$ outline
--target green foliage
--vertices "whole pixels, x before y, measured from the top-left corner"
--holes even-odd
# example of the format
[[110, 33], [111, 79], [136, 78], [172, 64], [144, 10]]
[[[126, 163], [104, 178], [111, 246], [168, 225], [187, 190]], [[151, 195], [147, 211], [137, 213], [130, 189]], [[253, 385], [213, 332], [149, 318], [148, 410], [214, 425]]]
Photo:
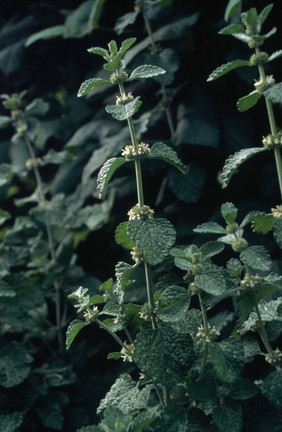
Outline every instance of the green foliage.
[[[0, 430], [26, 430], [83, 432], [100, 431], [140, 432], [145, 430], [178, 432], [281, 431], [281, 353], [279, 349], [281, 333], [281, 208], [276, 186], [281, 187], [280, 134], [274, 117], [281, 107], [271, 105], [281, 101], [281, 83], [274, 83], [275, 60], [281, 57], [281, 49], [269, 55], [260, 49], [266, 40], [269, 46], [276, 31], [269, 4], [260, 12], [253, 7], [240, 15], [243, 1], [231, 0], [216, 9], [208, 2], [139, 1], [123, 4], [86, 0], [77, 5], [64, 2], [57, 8], [48, 1], [37, 5], [26, 2], [15, 11], [8, 6], [3, 9], [0, 51], [0, 64], [3, 108], [0, 114], [1, 141], [0, 190], [1, 199], [0, 220]], [[238, 68], [233, 86], [206, 86], [200, 77], [208, 74], [212, 58], [226, 58], [227, 63], [211, 73], [207, 81], [213, 81]], [[214, 31], [225, 10], [227, 25], [219, 34], [235, 37], [232, 45], [217, 43]], [[266, 98], [271, 135], [267, 135], [260, 111], [265, 104], [256, 104], [260, 98]], [[235, 60], [242, 57], [238, 39], [254, 51], [249, 59]], [[244, 167], [245, 173], [240, 175], [242, 163], [267, 148], [268, 152]], [[84, 52], [90, 38], [102, 44], [88, 49], [96, 58]], [[226, 193], [219, 192], [219, 185], [226, 187], [237, 170], [238, 175]], [[246, 117], [229, 106], [234, 97], [240, 112], [249, 111]], [[279, 182], [274, 180], [273, 151]], [[115, 33], [133, 35], [123, 41]], [[244, 96], [248, 82], [256, 85]], [[227, 155], [231, 153], [221, 173], [217, 175]], [[263, 137], [264, 147], [255, 147]], [[128, 211], [129, 220], [121, 222]]]
[[247, 149], [243, 149], [233, 155], [228, 157], [222, 170], [221, 176], [220, 177], [223, 189], [227, 187], [230, 181], [233, 176], [237, 171], [237, 170], [240, 166], [242, 164], [253, 156], [261, 152], [265, 151], [265, 148], [251, 148]]
[[127, 229], [128, 235], [134, 244], [140, 249], [145, 261], [152, 265], [160, 264], [168, 255], [175, 241], [176, 233], [171, 223], [167, 220], [162, 218], [157, 219], [150, 219], [146, 221], [134, 220], [128, 222]]

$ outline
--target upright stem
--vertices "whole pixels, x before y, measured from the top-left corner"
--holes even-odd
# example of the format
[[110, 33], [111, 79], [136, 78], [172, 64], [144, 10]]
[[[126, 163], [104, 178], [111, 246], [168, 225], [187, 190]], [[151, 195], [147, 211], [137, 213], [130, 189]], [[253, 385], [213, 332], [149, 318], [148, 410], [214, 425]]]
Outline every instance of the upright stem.
[[[173, 135], [175, 131], [174, 129], [171, 112], [167, 104], [168, 104], [168, 99], [167, 92], [165, 87], [162, 83], [161, 86], [161, 90], [163, 95], [163, 99], [165, 106], [165, 108], [164, 108], [167, 121], [171, 136]], [[148, 19], [146, 11], [146, 3], [145, 1], [143, 8], [143, 17], [147, 33], [150, 40], [150, 45], [151, 43], [153, 53], [157, 53], [158, 52], [158, 48], [154, 38], [149, 19]]]
[[[62, 332], [61, 303], [60, 286], [57, 280], [54, 284], [55, 292], [55, 310], [56, 322], [57, 334], [59, 346], [61, 351], [63, 350], [64, 344]], [[39, 170], [35, 162], [33, 170], [35, 177], [38, 190], [39, 198], [39, 202], [43, 203], [45, 200], [45, 196], [43, 184]], [[56, 261], [56, 254], [54, 242], [52, 233], [50, 225], [46, 222], [46, 228], [49, 250], [51, 258], [51, 262], [54, 264]], [[33, 148], [32, 144], [27, 134], [24, 135], [24, 140], [28, 150], [30, 157], [33, 161], [36, 161], [36, 157]]]
[[[275, 158], [276, 168], [279, 184], [279, 185], [281, 200], [282, 202], [282, 164], [281, 153], [279, 148], [275, 147], [274, 150], [274, 154]], [[273, 106], [271, 100], [265, 98], [268, 117], [271, 132], [272, 136], [277, 134], [277, 128], [274, 114], [273, 110]], [[258, 65], [259, 74], [262, 81], [265, 81], [266, 78], [264, 66], [262, 65]], [[257, 55], [259, 55], [261, 50], [257, 47], [255, 51]]]
[[[202, 316], [203, 325], [206, 336], [210, 335], [209, 334], [208, 322], [207, 313], [205, 306], [203, 303], [202, 298], [200, 290], [198, 293], [198, 297]], [[202, 379], [204, 375], [204, 372], [207, 358], [208, 354], [208, 342], [204, 341], [204, 350], [202, 359], [201, 363], [200, 372], [200, 379]]]
[[[258, 305], [258, 303], [252, 287], [251, 290], [254, 306], [255, 311], [257, 315], [259, 326], [259, 334], [266, 350], [269, 355], [272, 359], [274, 359], [274, 355], [273, 350], [266, 331], [265, 328], [261, 315]], [[245, 269], [248, 277], [249, 279], [251, 278], [251, 274], [249, 268], [245, 264]]]

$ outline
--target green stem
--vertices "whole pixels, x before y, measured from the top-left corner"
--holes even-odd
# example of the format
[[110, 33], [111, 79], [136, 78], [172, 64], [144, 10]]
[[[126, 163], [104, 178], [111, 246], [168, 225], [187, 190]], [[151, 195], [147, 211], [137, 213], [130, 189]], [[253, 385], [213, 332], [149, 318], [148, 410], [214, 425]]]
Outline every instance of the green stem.
[[[267, 352], [272, 359], [274, 359], [274, 355], [273, 350], [266, 331], [261, 315], [258, 305], [254, 290], [251, 287], [251, 290], [253, 301], [255, 311], [257, 315], [259, 326], [259, 334], [263, 343], [264, 346]], [[249, 279], [251, 280], [251, 273], [248, 267], [249, 266], [245, 266], [246, 273]]]
[[[61, 302], [60, 285], [56, 280], [54, 284], [55, 292], [55, 309], [56, 323], [58, 342], [61, 352], [64, 348], [64, 342], [62, 333], [61, 310]], [[39, 197], [39, 203], [45, 203], [45, 196], [43, 184], [39, 170], [36, 163], [34, 163], [33, 171], [35, 176]], [[51, 262], [54, 264], [56, 261], [56, 254], [53, 237], [50, 225], [47, 223], [45, 223], [46, 228], [49, 250], [51, 258]], [[34, 162], [36, 161], [36, 157], [33, 148], [32, 144], [27, 134], [24, 134], [24, 140], [29, 153], [30, 157]]]
[[[208, 338], [209, 334], [208, 319], [206, 309], [202, 299], [201, 293], [199, 290], [198, 295], [198, 297], [201, 311], [202, 315], [202, 320], [204, 328], [205, 333]], [[208, 344], [205, 340], [204, 343], [204, 350], [201, 362], [200, 373], [200, 379], [202, 379], [203, 378], [208, 354]]]
[[[280, 149], [276, 147], [275, 149], [274, 147], [274, 152], [276, 167], [277, 174], [279, 185], [281, 201], [282, 201], [282, 162]], [[273, 106], [271, 100], [270, 100], [265, 97], [266, 106], [268, 117], [271, 132], [272, 136], [277, 134], [277, 128], [274, 114], [273, 110]], [[265, 81], [266, 77], [265, 70], [263, 65], [258, 65], [259, 74], [260, 76], [260, 80]], [[257, 55], [259, 55], [261, 50], [257, 47], [255, 50]]]
[[127, 348], [123, 341], [108, 327], [100, 320], [97, 318], [94, 319], [94, 320], [99, 326], [105, 330], [117, 341], [120, 346], [126, 350], [127, 350]]
[[[146, 262], [144, 262], [145, 274], [146, 281], [147, 295], [148, 303], [152, 312], [154, 309], [154, 301], [153, 290], [152, 275], [151, 266]], [[152, 321], [152, 328], [155, 330], [157, 328], [157, 324], [156, 319], [153, 312], [151, 323]]]

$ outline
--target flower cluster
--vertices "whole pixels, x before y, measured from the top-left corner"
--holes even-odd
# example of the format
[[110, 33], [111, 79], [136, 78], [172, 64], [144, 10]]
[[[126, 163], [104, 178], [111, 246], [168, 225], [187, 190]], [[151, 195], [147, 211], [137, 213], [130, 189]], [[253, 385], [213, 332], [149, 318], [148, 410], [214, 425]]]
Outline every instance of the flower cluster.
[[265, 137], [263, 137], [262, 142], [262, 143], [264, 147], [269, 149], [282, 146], [282, 133], [280, 132], [278, 132], [278, 133], [274, 135], [270, 134]]
[[140, 264], [143, 260], [143, 255], [138, 246], [134, 246], [131, 251], [130, 253], [133, 260], [136, 264]]
[[252, 66], [261, 65], [267, 63], [269, 59], [269, 57], [267, 53], [262, 51], [263, 52], [253, 54], [250, 58], [250, 63]]
[[196, 334], [196, 338], [197, 337], [201, 339], [205, 342], [210, 342], [213, 340], [217, 339], [217, 338], [220, 334], [220, 332], [215, 328], [217, 327], [211, 326], [209, 323], [208, 325], [208, 329], [207, 333], [203, 325], [200, 325]]
[[29, 170], [31, 170], [41, 165], [42, 165], [42, 161], [41, 158], [29, 158], [31, 159], [27, 159], [26, 164], [26, 168]]
[[265, 355], [265, 360], [269, 363], [273, 365], [276, 364], [276, 365], [282, 362], [282, 353], [277, 347], [276, 350], [273, 351], [273, 355], [272, 356], [268, 354]]
[[258, 93], [263, 94], [264, 92], [275, 84], [275, 80], [272, 75], [269, 75], [262, 79], [256, 80], [255, 81], [254, 86]]
[[232, 242], [231, 246], [234, 252], [240, 253], [248, 247], [248, 242], [243, 238], [239, 238], [241, 239], [236, 239]]
[[91, 309], [92, 308], [87, 308], [83, 315], [84, 319], [89, 322], [98, 317], [100, 312], [97, 306], [95, 306]]
[[133, 362], [134, 349], [134, 345], [132, 344], [128, 344], [126, 345], [121, 350], [121, 357], [123, 360], [124, 361]]
[[152, 219], [154, 214], [154, 210], [152, 209], [147, 205], [139, 206], [141, 205], [137, 204], [135, 206], [131, 208], [127, 214], [128, 214], [129, 218], [129, 220], [145, 220]]
[[117, 106], [124, 105], [125, 105], [133, 100], [134, 98], [131, 92], [129, 92], [126, 96], [126, 94], [119, 96], [117, 96], [116, 100], [116, 104]]
[[282, 218], [282, 205], [277, 205], [276, 207], [271, 209], [272, 214], [274, 218]]
[[153, 307], [147, 303], [146, 303], [142, 306], [142, 310], [139, 313], [140, 318], [144, 320], [145, 321], [151, 321], [152, 318], [154, 313]]
[[127, 145], [122, 151], [122, 156], [127, 160], [133, 160], [139, 158], [148, 156], [149, 152], [150, 154], [150, 149], [149, 145], [142, 142], [138, 144], [137, 145], [136, 149], [133, 145]]
[[262, 279], [260, 276], [256, 275], [245, 275], [244, 279], [240, 282], [240, 284], [241, 288], [245, 290], [248, 289], [253, 289], [257, 287], [262, 281]]

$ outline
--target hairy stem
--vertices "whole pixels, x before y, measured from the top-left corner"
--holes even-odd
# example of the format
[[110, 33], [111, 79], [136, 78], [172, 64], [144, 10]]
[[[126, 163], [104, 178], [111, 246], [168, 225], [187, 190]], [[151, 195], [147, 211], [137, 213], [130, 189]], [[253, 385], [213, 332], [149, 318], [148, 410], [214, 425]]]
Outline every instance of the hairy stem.
[[[282, 164], [281, 153], [279, 148], [275, 147], [274, 152], [276, 167], [277, 174], [279, 185], [281, 201], [282, 201]], [[272, 136], [277, 134], [277, 128], [274, 114], [273, 110], [273, 106], [271, 100], [265, 98], [266, 106], [268, 117], [271, 132]], [[259, 74], [262, 81], [265, 81], [266, 77], [265, 70], [263, 65], [258, 65]], [[257, 55], [259, 55], [261, 50], [257, 47], [255, 51]]]

